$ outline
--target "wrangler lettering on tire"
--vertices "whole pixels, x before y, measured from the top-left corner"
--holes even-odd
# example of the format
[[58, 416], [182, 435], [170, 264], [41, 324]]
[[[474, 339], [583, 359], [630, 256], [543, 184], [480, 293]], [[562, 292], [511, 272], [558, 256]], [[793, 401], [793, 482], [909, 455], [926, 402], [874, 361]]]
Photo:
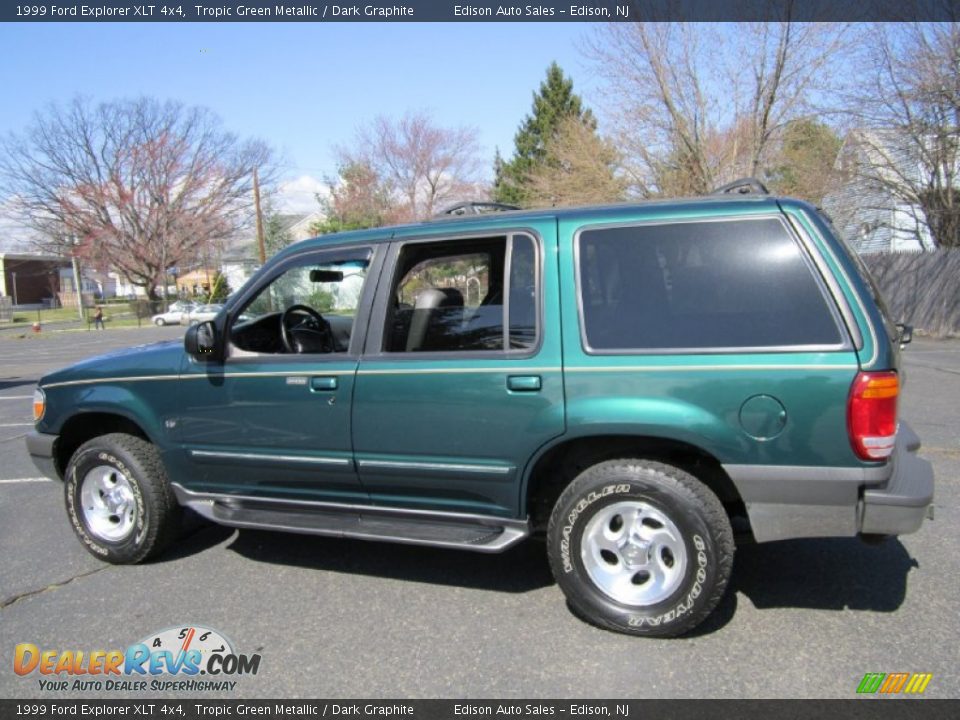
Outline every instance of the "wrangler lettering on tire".
[[566, 488], [554, 506], [547, 532], [548, 554], [554, 575], [572, 607], [584, 618], [601, 627], [630, 634], [661, 636], [677, 636], [694, 628], [713, 610], [725, 591], [731, 570], [734, 550], [733, 535], [727, 515], [717, 497], [691, 474], [671, 465], [639, 459], [623, 459], [599, 463], [585, 470]]

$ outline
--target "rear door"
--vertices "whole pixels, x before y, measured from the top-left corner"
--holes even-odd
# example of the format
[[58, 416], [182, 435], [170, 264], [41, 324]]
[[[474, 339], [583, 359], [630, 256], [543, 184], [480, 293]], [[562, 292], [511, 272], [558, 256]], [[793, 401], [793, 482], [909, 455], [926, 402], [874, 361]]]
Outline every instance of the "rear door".
[[[756, 520], [774, 506], [781, 521], [775, 530], [791, 537], [809, 533], [847, 535], [853, 526], [857, 494], [863, 479], [858, 472], [844, 473], [842, 468], [858, 466], [846, 432], [846, 400], [858, 367], [858, 357], [831, 289], [807, 238], [796, 234], [775, 207], [758, 203], [697, 211], [653, 207], [594, 223], [571, 221], [561, 225], [561, 276], [578, 288], [578, 303], [564, 303], [564, 352], [569, 417], [590, 416], [591, 409], [607, 408], [608, 422], [587, 428], [595, 433], [647, 435], [693, 446], [715, 457], [735, 482], [761, 537]], [[767, 526], [763, 540], [777, 539]]]
[[421, 228], [395, 237], [382, 276], [365, 353], [359, 365], [354, 396], [353, 439], [358, 472], [374, 503], [414, 508], [512, 516], [518, 512], [519, 484], [526, 463], [539, 447], [564, 431], [563, 381], [561, 363], [556, 257], [556, 223], [552, 217], [518, 228], [505, 225], [482, 233], [442, 230], [425, 236]]

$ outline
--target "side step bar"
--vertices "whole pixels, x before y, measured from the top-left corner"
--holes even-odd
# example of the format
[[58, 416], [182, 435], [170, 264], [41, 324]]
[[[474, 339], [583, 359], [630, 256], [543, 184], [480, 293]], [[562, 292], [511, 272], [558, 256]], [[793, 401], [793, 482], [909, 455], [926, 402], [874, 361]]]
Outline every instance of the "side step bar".
[[480, 515], [260, 497], [193, 492], [176, 483], [171, 483], [178, 502], [213, 522], [232, 527], [283, 531], [299, 533], [461, 549], [490, 553], [501, 552], [521, 541], [531, 533], [528, 521]]

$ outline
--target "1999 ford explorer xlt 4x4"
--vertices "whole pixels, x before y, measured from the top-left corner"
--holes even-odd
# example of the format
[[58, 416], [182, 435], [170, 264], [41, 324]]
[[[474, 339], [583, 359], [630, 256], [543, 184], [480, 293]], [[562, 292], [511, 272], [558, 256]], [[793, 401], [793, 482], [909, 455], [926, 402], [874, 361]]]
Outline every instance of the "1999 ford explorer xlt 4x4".
[[109, 563], [135, 563], [158, 554], [176, 535], [184, 506], [220, 524], [495, 552], [542, 534], [556, 580], [576, 612], [598, 625], [631, 634], [673, 636], [693, 628], [711, 612], [727, 588], [737, 537], [762, 542], [788, 538], [901, 534], [916, 531], [933, 507], [933, 469], [915, 453], [920, 441], [897, 417], [902, 333], [889, 322], [866, 272], [816, 209], [798, 201], [754, 193], [620, 206], [447, 216], [427, 223], [338, 234], [301, 242], [280, 252], [240, 289], [215, 319], [188, 329], [183, 343], [160, 343], [95, 358], [42, 377], [33, 402], [37, 426], [26, 444], [43, 471], [64, 481], [67, 516], [86, 549]]

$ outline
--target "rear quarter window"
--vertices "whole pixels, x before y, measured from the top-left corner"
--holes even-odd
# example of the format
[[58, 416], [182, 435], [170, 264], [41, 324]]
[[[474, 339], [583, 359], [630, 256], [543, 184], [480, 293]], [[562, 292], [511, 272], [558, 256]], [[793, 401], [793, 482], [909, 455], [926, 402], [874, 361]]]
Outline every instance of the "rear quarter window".
[[876, 281], [863, 259], [850, 245], [846, 240], [838, 236], [835, 228], [829, 218], [824, 218], [834, 237], [838, 239], [837, 243], [854, 267], [863, 285], [870, 294], [870, 297], [880, 313], [884, 329], [890, 342], [899, 337], [899, 333], [888, 306]]
[[845, 343], [835, 310], [801, 245], [776, 217], [744, 220], [683, 222], [585, 229], [577, 237], [577, 258], [583, 339], [588, 352], [663, 350], [764, 349], [791, 347], [840, 347]]

